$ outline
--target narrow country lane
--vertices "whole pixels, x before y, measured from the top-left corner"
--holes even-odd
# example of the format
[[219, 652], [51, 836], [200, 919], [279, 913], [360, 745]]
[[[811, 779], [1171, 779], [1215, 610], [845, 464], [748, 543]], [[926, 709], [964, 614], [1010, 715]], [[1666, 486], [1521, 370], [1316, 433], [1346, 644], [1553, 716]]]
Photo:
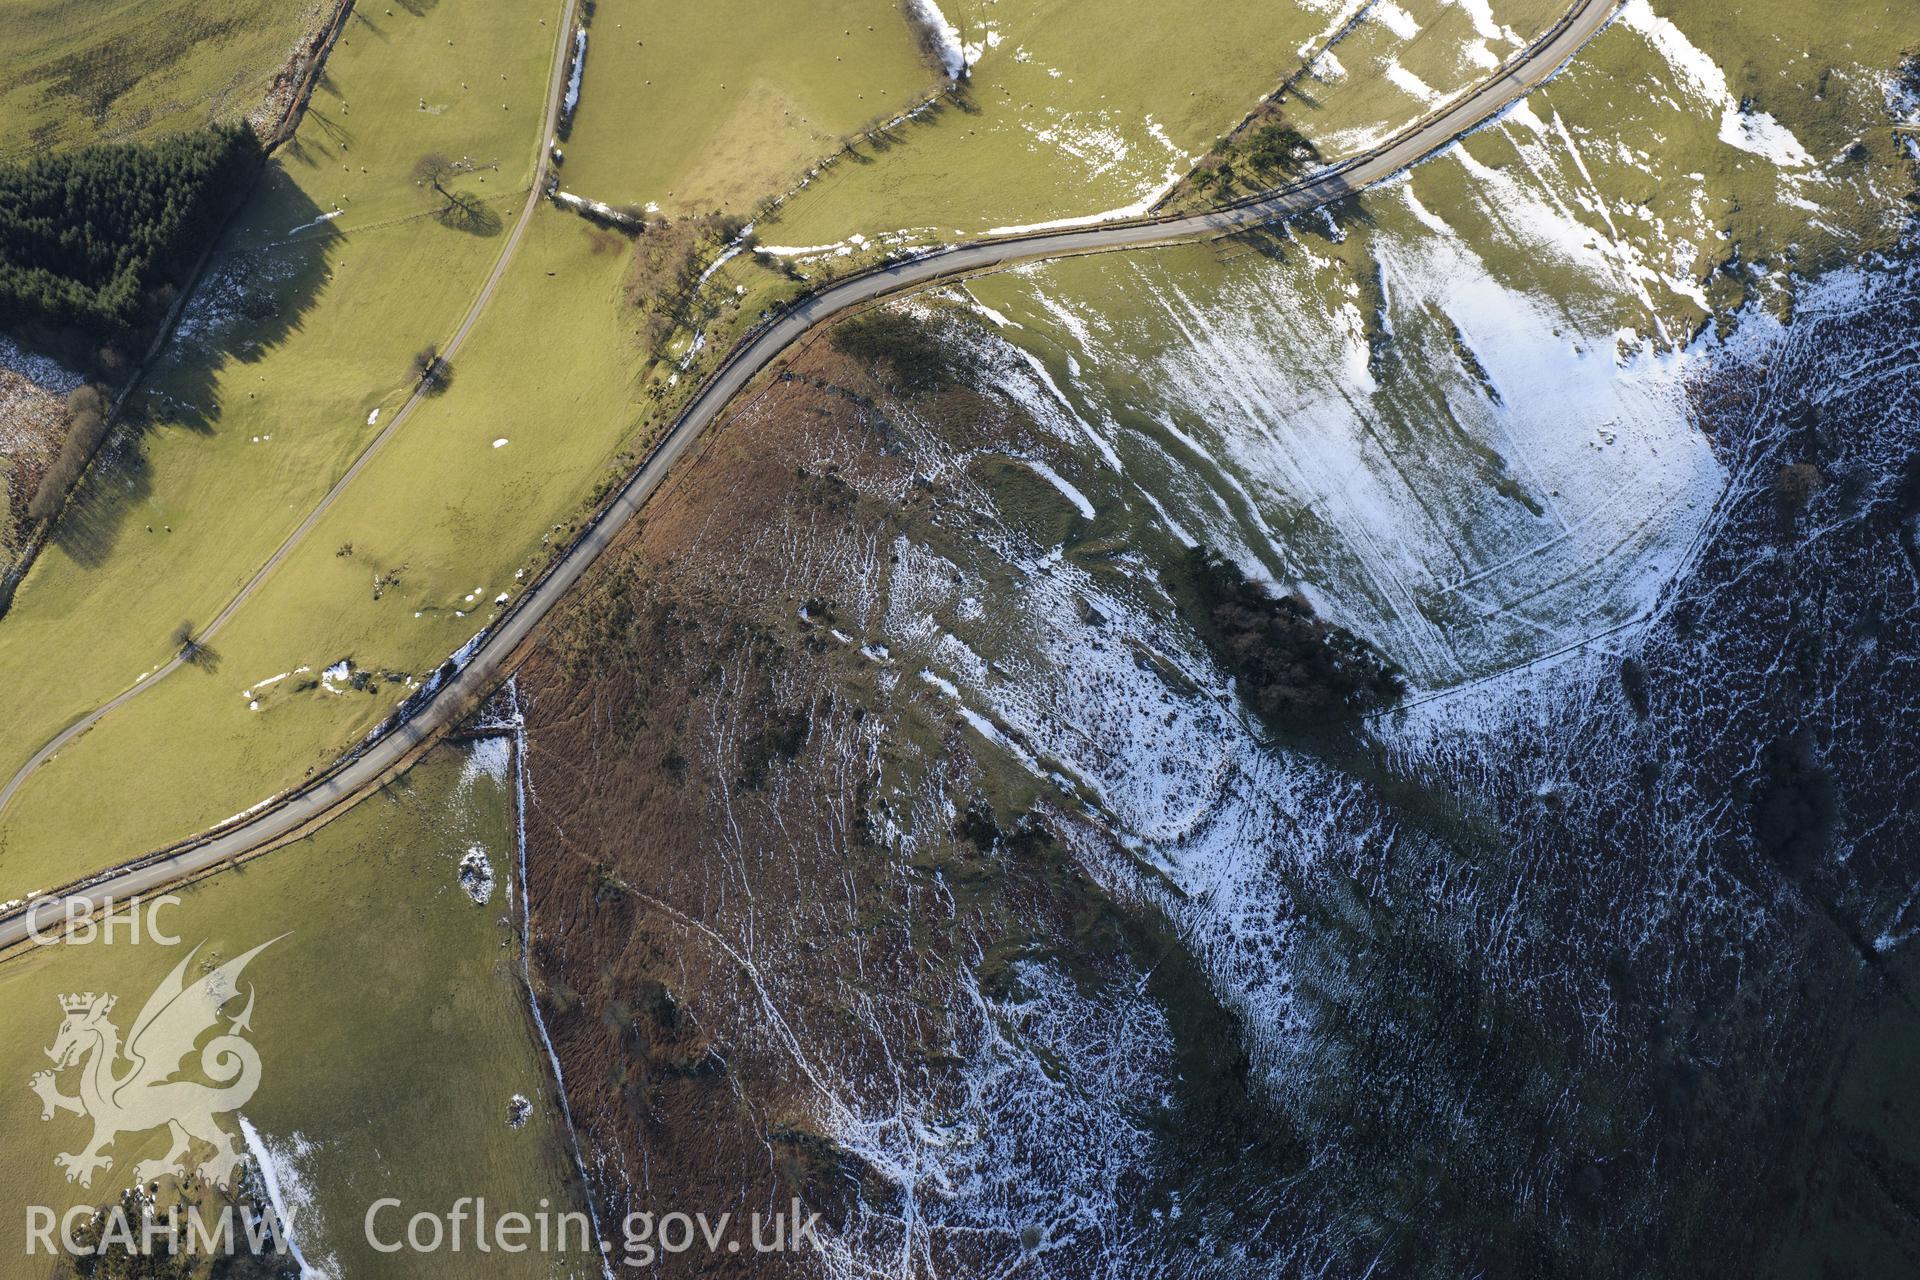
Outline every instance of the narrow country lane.
[[[1580, 0], [1542, 39], [1459, 102], [1406, 128], [1382, 145], [1295, 185], [1223, 208], [1186, 216], [1136, 220], [966, 244], [877, 268], [814, 293], [748, 336], [682, 413], [669, 432], [573, 545], [496, 624], [462, 668], [410, 717], [317, 779], [268, 803], [253, 815], [102, 874], [66, 895], [40, 899], [30, 911], [47, 922], [91, 912], [104, 902], [154, 890], [288, 838], [350, 804], [395, 769], [508, 673], [518, 650], [737, 395], [808, 332], [860, 307], [958, 277], [1023, 262], [1215, 237], [1314, 210], [1394, 176], [1491, 120], [1547, 81], [1611, 20], [1621, 0]], [[219, 617], [224, 622], [288, 553], [414, 406], [412, 399], [322, 503]], [[544, 148], [539, 175], [519, 224], [447, 352], [469, 332], [505, 269], [544, 185]], [[55, 739], [0, 792], [1, 807], [33, 769], [91, 724], [178, 665], [175, 661]], [[28, 938], [30, 910], [0, 919], [0, 949]], [[547, 114], [550, 131], [565, 67], [563, 39]]]

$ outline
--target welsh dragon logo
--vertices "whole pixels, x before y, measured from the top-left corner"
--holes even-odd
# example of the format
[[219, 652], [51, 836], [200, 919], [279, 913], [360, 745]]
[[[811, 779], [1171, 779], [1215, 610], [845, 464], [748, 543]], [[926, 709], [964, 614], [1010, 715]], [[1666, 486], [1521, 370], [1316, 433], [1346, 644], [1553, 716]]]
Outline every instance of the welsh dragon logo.
[[[242, 1142], [215, 1118], [243, 1107], [258, 1089], [262, 1067], [257, 1049], [246, 1039], [255, 1002], [249, 985], [245, 1005], [220, 1031], [224, 1008], [239, 996], [238, 982], [245, 967], [277, 937], [191, 980], [186, 971], [201, 947], [196, 946], [147, 999], [122, 1045], [120, 1030], [110, 1019], [117, 997], [89, 992], [59, 997], [64, 1019], [47, 1054], [55, 1068], [35, 1073], [28, 1083], [43, 1103], [43, 1121], [64, 1110], [94, 1120], [93, 1137], [81, 1150], [53, 1157], [70, 1182], [90, 1187], [95, 1171], [113, 1167], [106, 1150], [120, 1136], [167, 1127], [172, 1143], [164, 1157], [133, 1166], [134, 1183], [144, 1185], [164, 1175], [187, 1176], [192, 1140], [212, 1147], [214, 1155], [198, 1165], [202, 1178], [227, 1190], [243, 1157]], [[199, 1050], [199, 1068], [211, 1084], [175, 1077], [207, 1031], [217, 1031]], [[80, 1071], [78, 1095], [60, 1093], [58, 1076], [76, 1066]]]

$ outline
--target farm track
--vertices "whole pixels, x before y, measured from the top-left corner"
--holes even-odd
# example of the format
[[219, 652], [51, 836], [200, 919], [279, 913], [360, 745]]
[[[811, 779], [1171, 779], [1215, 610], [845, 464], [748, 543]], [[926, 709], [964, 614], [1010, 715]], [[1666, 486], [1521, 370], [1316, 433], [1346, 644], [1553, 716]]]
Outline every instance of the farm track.
[[[823, 324], [883, 300], [1010, 264], [1224, 236], [1326, 206], [1390, 178], [1490, 121], [1547, 81], [1610, 21], [1621, 0], [1579, 0], [1559, 22], [1515, 60], [1454, 105], [1413, 123], [1382, 145], [1289, 187], [1198, 214], [1156, 217], [971, 243], [876, 267], [806, 298], [744, 336], [665, 436], [568, 548], [478, 643], [468, 662], [407, 716], [339, 761], [325, 774], [260, 806], [250, 815], [88, 879], [0, 920], [0, 951], [28, 939], [31, 913], [51, 921], [160, 888], [291, 840], [323, 823], [406, 766], [510, 671], [537, 627], [604, 551], [727, 407], [796, 342]], [[548, 164], [544, 147], [558, 112], [573, 12], [570, 0], [558, 45], [536, 180], [507, 245], [445, 353], [450, 355], [473, 328], [514, 254], [543, 187]], [[288, 555], [419, 402], [417, 391], [326, 497], [203, 634], [210, 637]], [[93, 724], [183, 663], [179, 657], [56, 737], [0, 790], [0, 808], [37, 767]]]
[[[496, 262], [454, 334], [441, 350], [442, 359], [451, 360], [475, 326], [514, 257], [545, 187], [551, 161], [546, 142], [553, 134], [559, 110], [558, 86], [564, 81], [569, 44], [563, 34], [571, 28], [576, 0], [568, 0], [558, 39], [555, 65], [549, 85], [548, 108], [539, 138], [539, 150], [534, 181]], [[215, 617], [193, 637], [197, 645], [207, 643], [253, 597], [275, 570], [291, 556], [373, 459], [406, 422], [426, 394], [424, 382], [416, 387], [398, 412], [358, 456], [328, 492]], [[0, 787], [0, 810], [4, 810], [22, 785], [45, 763], [105, 717], [189, 662], [185, 652], [176, 655], [105, 703], [86, 713], [47, 742]]]

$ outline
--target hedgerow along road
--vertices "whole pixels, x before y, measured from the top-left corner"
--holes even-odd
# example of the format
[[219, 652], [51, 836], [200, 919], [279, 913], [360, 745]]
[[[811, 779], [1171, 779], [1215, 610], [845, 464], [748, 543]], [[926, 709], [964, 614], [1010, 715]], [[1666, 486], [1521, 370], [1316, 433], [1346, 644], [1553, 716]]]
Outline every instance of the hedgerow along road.
[[[1029, 261], [1212, 238], [1313, 211], [1396, 175], [1500, 115], [1547, 81], [1609, 23], [1622, 0], [1583, 0], [1518, 57], [1457, 102], [1408, 126], [1381, 145], [1290, 186], [1226, 206], [1186, 216], [1141, 219], [968, 243], [885, 264], [827, 287], [788, 308], [749, 333], [675, 421], [673, 427], [567, 550], [497, 622], [461, 667], [422, 706], [319, 778], [280, 796], [251, 815], [105, 873], [62, 895], [43, 898], [0, 921], [0, 949], [27, 939], [31, 918], [46, 922], [88, 915], [106, 903], [148, 893], [285, 839], [332, 816], [381, 782], [500, 682], [537, 626], [591, 566], [729, 404], [803, 336], [826, 323], [877, 302], [967, 275]], [[0, 792], [3, 806], [27, 774], [63, 743], [160, 677], [158, 672], [56, 739]], [[464, 338], [504, 271], [528, 218], [524, 215], [459, 332]], [[310, 518], [221, 616], [223, 621], [295, 544]], [[564, 39], [550, 92], [548, 128], [552, 127], [564, 65]], [[362, 462], [398, 427], [399, 416], [361, 458]], [[543, 191], [544, 158], [526, 212]], [[359, 467], [358, 462], [322, 504], [330, 504]]]

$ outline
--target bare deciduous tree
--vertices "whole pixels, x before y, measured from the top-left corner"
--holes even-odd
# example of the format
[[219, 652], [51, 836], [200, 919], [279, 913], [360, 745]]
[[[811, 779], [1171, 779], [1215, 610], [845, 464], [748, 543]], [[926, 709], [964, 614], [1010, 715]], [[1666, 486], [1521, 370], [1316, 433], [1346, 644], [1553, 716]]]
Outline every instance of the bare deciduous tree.
[[421, 156], [413, 168], [412, 175], [416, 184], [429, 187], [449, 201], [456, 198], [445, 184], [459, 171], [458, 164], [442, 153], [428, 153]]
[[442, 225], [483, 236], [496, 234], [502, 225], [499, 215], [477, 196], [452, 189], [450, 184], [454, 178], [474, 169], [468, 162], [454, 160], [441, 153], [431, 152], [421, 156], [413, 167], [412, 176], [416, 185], [429, 188], [441, 197], [443, 203], [437, 215]]
[[77, 481], [106, 433], [106, 416], [111, 403], [102, 389], [84, 385], [70, 393], [67, 402], [67, 434], [57, 455], [41, 478], [28, 504], [28, 515], [37, 521], [51, 518], [60, 510], [68, 492]]
[[179, 658], [190, 665], [209, 664], [211, 651], [197, 634], [193, 622], [184, 619], [174, 630], [171, 639]]
[[450, 363], [438, 351], [437, 345], [429, 344], [416, 353], [412, 365], [414, 373], [423, 391], [432, 395], [444, 389], [452, 380], [452, 369]]

